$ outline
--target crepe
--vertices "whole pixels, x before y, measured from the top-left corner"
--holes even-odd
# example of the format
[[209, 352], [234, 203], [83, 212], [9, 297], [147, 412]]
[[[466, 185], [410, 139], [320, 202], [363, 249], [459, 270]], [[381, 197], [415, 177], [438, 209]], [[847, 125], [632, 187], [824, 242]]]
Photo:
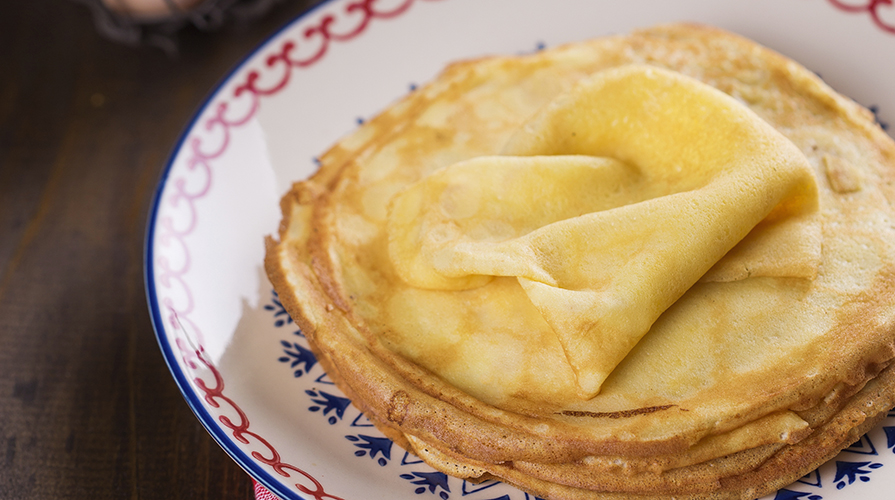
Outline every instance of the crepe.
[[[455, 290], [479, 287], [488, 276], [514, 276], [558, 338], [574, 372], [580, 396], [588, 400], [658, 318], [698, 281], [732, 281], [751, 276], [814, 277], [821, 251], [816, 183], [806, 157], [788, 140], [731, 97], [691, 78], [649, 66], [630, 65], [599, 72], [580, 81], [511, 137], [501, 156], [478, 157], [440, 169], [397, 194], [392, 200], [387, 225], [391, 262], [404, 282], [418, 288]], [[740, 243], [751, 250], [730, 251]]]
[[298, 184], [281, 201], [284, 217], [278, 239], [269, 238], [266, 265], [271, 281], [332, 379], [384, 433], [440, 470], [465, 478], [499, 477], [545, 498], [755, 498], [797, 479], [855, 440], [893, 405], [895, 231], [893, 224], [895, 146], [864, 108], [837, 94], [807, 69], [744, 38], [708, 27], [681, 23], [568, 45], [524, 56], [492, 57], [458, 63], [339, 142], [321, 158], [321, 170]]

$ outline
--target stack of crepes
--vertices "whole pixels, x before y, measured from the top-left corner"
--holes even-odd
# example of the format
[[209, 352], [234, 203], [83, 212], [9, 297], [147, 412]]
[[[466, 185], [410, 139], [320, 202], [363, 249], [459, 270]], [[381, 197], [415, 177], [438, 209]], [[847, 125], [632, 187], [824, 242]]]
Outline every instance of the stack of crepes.
[[282, 200], [284, 218], [278, 240], [268, 239], [267, 270], [280, 297], [334, 381], [385, 434], [441, 471], [469, 479], [497, 477], [548, 499], [692, 498], [756, 498], [798, 479], [858, 439], [895, 405], [895, 280], [895, 145], [866, 110], [836, 93], [800, 65], [736, 35], [697, 25], [670, 25], [514, 57], [495, 57], [458, 63], [332, 147], [313, 178], [296, 184]]

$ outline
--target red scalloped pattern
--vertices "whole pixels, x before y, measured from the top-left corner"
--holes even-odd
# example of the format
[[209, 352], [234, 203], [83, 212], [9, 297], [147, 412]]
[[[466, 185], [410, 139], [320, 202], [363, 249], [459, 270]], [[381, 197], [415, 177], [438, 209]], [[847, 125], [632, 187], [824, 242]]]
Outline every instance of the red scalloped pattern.
[[286, 478], [295, 478], [292, 473], [296, 473], [311, 484], [293, 483], [298, 490], [318, 500], [343, 500], [342, 498], [326, 493], [322, 484], [310, 474], [299, 468], [282, 461], [279, 452], [266, 439], [249, 429], [250, 423], [247, 416], [237, 403], [224, 394], [224, 381], [222, 375], [206, 357], [203, 348], [193, 349], [182, 339], [177, 339], [177, 346], [183, 355], [184, 363], [195, 371], [201, 370], [210, 372], [213, 381], [211, 385], [201, 377], [196, 377], [193, 382], [204, 394], [204, 400], [210, 407], [218, 409], [228, 409], [236, 413], [235, 418], [225, 415], [220, 415], [217, 420], [231, 432], [236, 440], [245, 445], [253, 444], [262, 446], [268, 455], [258, 451], [252, 451], [251, 456], [260, 463], [270, 466], [279, 476]]
[[839, 0], [830, 0], [831, 4], [842, 11], [854, 13], [864, 12], [868, 13], [876, 26], [882, 30], [891, 34], [895, 34], [895, 22], [888, 22], [881, 17], [880, 12], [881, 7], [893, 7], [893, 0], [869, 0], [864, 4], [853, 5], [845, 3]]
[[[193, 383], [204, 395], [204, 401], [209, 407], [222, 410], [218, 420], [238, 442], [260, 448], [250, 454], [255, 460], [269, 467], [280, 477], [301, 480], [293, 485], [301, 492], [317, 500], [343, 500], [326, 492], [322, 484], [309, 473], [293, 465], [283, 462], [277, 449], [264, 438], [251, 430], [249, 418], [236, 402], [225, 395], [223, 377], [206, 355], [203, 347], [204, 339], [200, 328], [190, 318], [194, 308], [193, 294], [185, 277], [191, 269], [191, 254], [185, 239], [195, 230], [199, 220], [196, 202], [205, 197], [213, 187], [214, 162], [227, 152], [233, 132], [249, 122], [260, 108], [262, 99], [276, 94], [288, 86], [294, 71], [312, 66], [324, 57], [334, 42], [348, 42], [364, 32], [374, 19], [393, 19], [407, 12], [415, 2], [436, 0], [405, 0], [390, 8], [376, 8], [381, 0], [359, 0], [347, 3], [342, 14], [326, 13], [317, 23], [305, 29], [300, 40], [286, 40], [264, 60], [263, 70], [249, 70], [241, 84], [235, 87], [230, 97], [225, 97], [208, 107], [210, 115], [199, 120], [185, 141], [186, 167], [167, 183], [163, 203], [178, 210], [176, 214], [159, 217], [156, 237], [160, 251], [156, 253], [156, 278], [159, 284], [158, 293], [160, 306], [168, 315], [162, 319], [175, 335], [175, 344], [182, 357], [182, 366], [188, 371]], [[306, 45], [312, 49], [305, 55], [297, 55]], [[353, 25], [343, 32], [341, 26], [353, 21]], [[274, 82], [262, 85], [262, 80]]]

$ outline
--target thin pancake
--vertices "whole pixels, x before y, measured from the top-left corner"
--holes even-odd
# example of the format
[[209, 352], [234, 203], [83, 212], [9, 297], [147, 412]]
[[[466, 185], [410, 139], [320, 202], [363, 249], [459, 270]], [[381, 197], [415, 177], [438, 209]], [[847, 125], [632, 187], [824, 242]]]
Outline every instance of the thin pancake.
[[[324, 155], [320, 173], [296, 186], [283, 200], [284, 219], [278, 242], [268, 240], [267, 269], [282, 300], [339, 384], [387, 434], [406, 446], [411, 439], [445, 448], [465, 466], [487, 471], [534, 491], [572, 498], [584, 494], [544, 479], [550, 470], [597, 456], [614, 457], [638, 471], [649, 457], [691, 454], [695, 466], [728, 454], [743, 454], [705, 473], [706, 497], [746, 498], [782, 485], [848, 443], [843, 441], [891, 405], [892, 381], [878, 374], [893, 360], [895, 238], [890, 200], [895, 200], [895, 147], [864, 109], [833, 92], [808, 70], [741, 37], [704, 27], [674, 25], [562, 47], [525, 57], [493, 58], [454, 64], [432, 83], [405, 98]], [[818, 189], [823, 247], [816, 278], [754, 277], [733, 282], [696, 283], [658, 318], [643, 338], [609, 375], [596, 398], [580, 400], [574, 373], [553, 330], [514, 278], [497, 278], [478, 288], [456, 291], [418, 289], [403, 282], [390, 262], [385, 224], [389, 203], [396, 193], [439, 169], [467, 159], [498, 154], [520, 125], [580, 79], [597, 71], [635, 63], [659, 66], [693, 77], [738, 99], [800, 149], [811, 165]], [[797, 415], [786, 427], [757, 425], [750, 441], [729, 437], [752, 422], [789, 411]], [[627, 490], [660, 496], [674, 489], [666, 483], [648, 481]], [[864, 386], [875, 388], [861, 419], [851, 418]], [[778, 447], [760, 466], [745, 459], [763, 446]], [[589, 466], [597, 476], [616, 473], [592, 458]], [[513, 461], [535, 464], [526, 472], [506, 466]], [[786, 442], [803, 433], [807, 425], [813, 432], [797, 444]]]

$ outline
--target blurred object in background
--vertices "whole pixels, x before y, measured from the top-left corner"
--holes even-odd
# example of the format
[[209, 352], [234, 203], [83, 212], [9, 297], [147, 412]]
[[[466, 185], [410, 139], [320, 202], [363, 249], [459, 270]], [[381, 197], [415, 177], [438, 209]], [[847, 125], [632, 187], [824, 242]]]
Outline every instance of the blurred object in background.
[[203, 31], [211, 31], [219, 28], [229, 21], [243, 23], [251, 21], [265, 15], [279, 0], [74, 0], [91, 7], [97, 30], [104, 36], [117, 42], [132, 46], [155, 46], [172, 55], [177, 54], [177, 42], [176, 33], [181, 29], [191, 25]]

